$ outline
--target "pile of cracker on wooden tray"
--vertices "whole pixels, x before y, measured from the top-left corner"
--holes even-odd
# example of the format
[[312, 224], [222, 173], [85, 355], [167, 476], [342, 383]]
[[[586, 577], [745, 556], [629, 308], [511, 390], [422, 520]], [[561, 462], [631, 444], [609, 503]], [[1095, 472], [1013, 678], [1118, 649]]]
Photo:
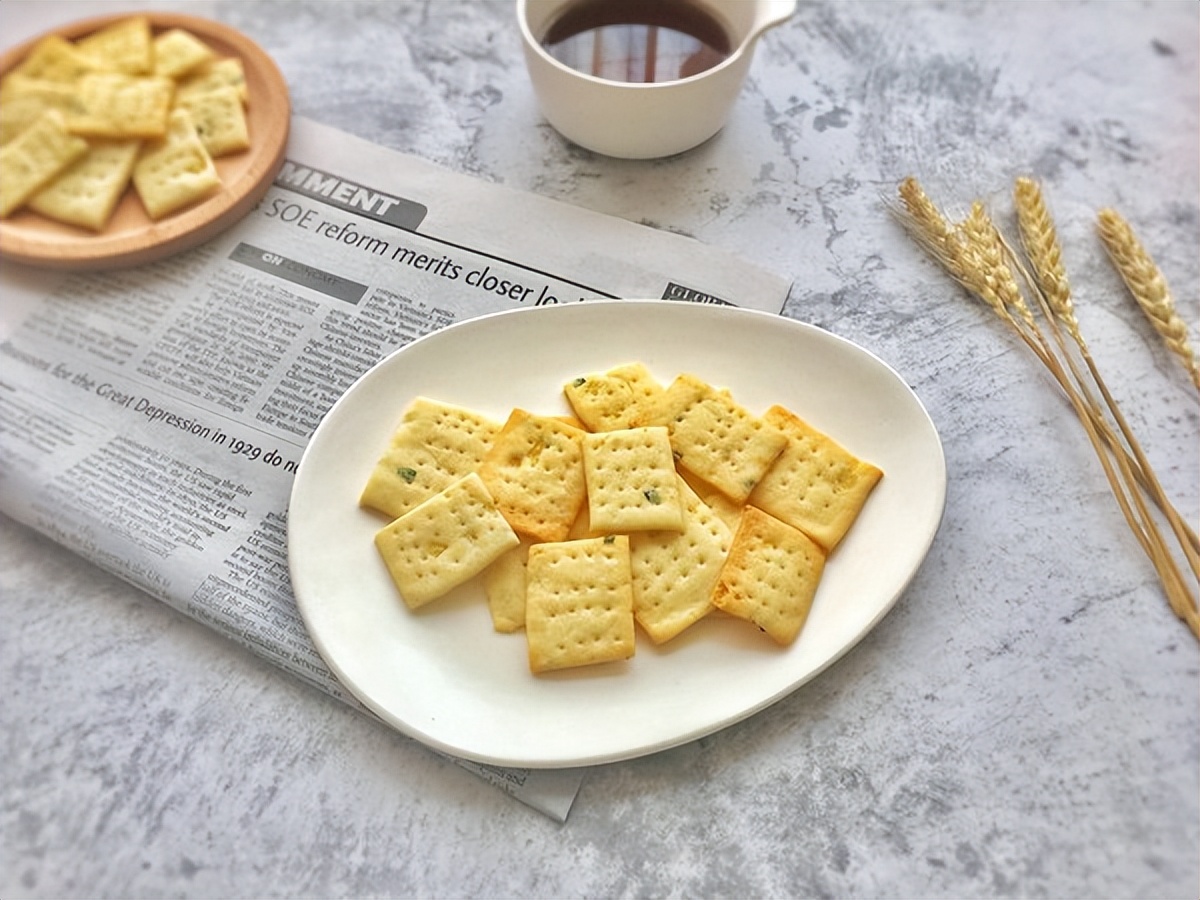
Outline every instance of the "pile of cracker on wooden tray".
[[375, 544], [407, 607], [417, 609], [480, 575], [496, 632], [526, 631], [530, 670], [535, 673], [627, 659], [635, 654], [637, 626], [661, 645], [716, 610], [755, 625], [781, 646], [793, 644], [804, 626], [828, 556], [851, 527], [883, 474], [778, 404], [756, 417], [726, 391], [683, 373], [665, 388], [644, 364], [634, 362], [577, 378], [562, 387], [574, 416], [547, 416], [516, 408], [503, 424], [451, 403], [419, 396], [409, 405], [363, 489], [359, 504], [392, 519], [375, 535]]
[[214, 193], [222, 183], [213, 159], [251, 147], [245, 111], [249, 97], [241, 59], [222, 56], [185, 28], [171, 28], [155, 34], [147, 17], [131, 15], [72, 42], [56, 34], [43, 38], [0, 80], [0, 217], [25, 208], [61, 223], [102, 232], [131, 183], [149, 218], [157, 220]]

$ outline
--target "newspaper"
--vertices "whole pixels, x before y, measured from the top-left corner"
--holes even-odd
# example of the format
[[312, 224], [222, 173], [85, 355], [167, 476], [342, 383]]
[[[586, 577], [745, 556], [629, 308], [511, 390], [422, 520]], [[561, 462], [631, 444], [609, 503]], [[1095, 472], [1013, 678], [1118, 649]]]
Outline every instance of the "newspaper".
[[[601, 298], [669, 298], [781, 311], [789, 283], [697, 242], [457, 174], [297, 117], [282, 170], [258, 206], [239, 224], [205, 245], [137, 269], [67, 274], [4, 264], [0, 277], [0, 510], [344, 702], [368, 712], [336, 681], [309, 639], [288, 583], [287, 508], [292, 481], [309, 437], [331, 404], [370, 366], [420, 335], [468, 318], [507, 309]], [[455, 761], [557, 821], [565, 821], [585, 771], [506, 769]]]

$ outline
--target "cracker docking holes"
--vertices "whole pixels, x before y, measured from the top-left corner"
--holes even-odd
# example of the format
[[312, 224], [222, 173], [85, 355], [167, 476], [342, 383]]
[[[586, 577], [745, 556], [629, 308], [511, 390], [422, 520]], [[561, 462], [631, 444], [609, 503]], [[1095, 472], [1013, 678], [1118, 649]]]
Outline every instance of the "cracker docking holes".
[[243, 63], [235, 57], [222, 58], [200, 38], [179, 27], [155, 35], [147, 16], [130, 16], [72, 42], [56, 34], [42, 39], [0, 81], [0, 218], [25, 210], [64, 224], [99, 233], [103, 231], [129, 189], [138, 196], [148, 217], [156, 221], [214, 195], [222, 183], [214, 160], [252, 147], [245, 111], [249, 99]]
[[496, 633], [525, 632], [529, 670], [536, 675], [585, 666], [622, 663], [635, 657], [638, 630], [661, 646], [716, 611], [757, 628], [778, 647], [788, 647], [800, 637], [817, 596], [827, 560], [857, 519], [884, 473], [779, 404], [756, 416], [730, 393], [686, 372], [664, 387], [641, 362], [571, 379], [561, 389], [571, 415], [549, 415], [514, 407], [504, 422], [446, 401], [419, 396], [411, 402], [366, 481], [359, 504], [392, 520], [376, 534], [377, 549], [402, 599], [412, 610], [430, 603], [462, 584], [478, 577]]

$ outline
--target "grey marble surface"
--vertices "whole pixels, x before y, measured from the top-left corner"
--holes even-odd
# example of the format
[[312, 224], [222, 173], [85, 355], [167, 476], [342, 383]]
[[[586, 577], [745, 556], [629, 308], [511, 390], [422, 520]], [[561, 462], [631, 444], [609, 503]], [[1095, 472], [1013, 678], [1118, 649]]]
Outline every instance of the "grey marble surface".
[[[703, 147], [675, 159], [633, 163], [601, 158], [567, 145], [539, 118], [521, 63], [510, 2], [193, 3], [189, 6], [250, 33], [282, 66], [297, 113], [468, 174], [701, 239], [795, 280], [785, 312], [855, 341], [885, 359], [915, 388], [941, 432], [950, 474], [945, 520], [927, 561], [895, 609], [854, 651], [809, 685], [741, 724], [679, 749], [590, 771], [567, 823], [558, 825], [435, 755], [337, 704], [9, 520], [0, 519], [0, 676], [3, 680], [0, 897], [1195, 897], [1200, 889], [1200, 645], [1170, 612], [1072, 415], [1031, 356], [913, 248], [881, 203], [911, 173], [956, 213], [982, 197], [1004, 218], [1015, 176], [1040, 178], [1059, 224], [1085, 333], [1168, 490], [1195, 526], [1200, 508], [1200, 403], [1195, 389], [1122, 292], [1094, 236], [1095, 211], [1111, 204], [1134, 223], [1174, 287], [1195, 339], [1200, 281], [1198, 4], [1161, 2], [810, 3], [762, 43], [728, 129]], [[4, 44], [101, 5], [3, 2], [0, 29]]]

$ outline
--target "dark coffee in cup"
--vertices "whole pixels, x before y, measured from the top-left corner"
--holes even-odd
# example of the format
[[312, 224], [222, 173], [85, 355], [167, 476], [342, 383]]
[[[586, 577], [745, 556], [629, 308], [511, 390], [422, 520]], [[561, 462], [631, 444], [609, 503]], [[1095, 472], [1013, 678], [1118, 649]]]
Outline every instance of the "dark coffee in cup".
[[684, 79], [713, 68], [727, 58], [733, 50], [730, 38], [717, 18], [693, 0], [579, 0], [569, 4], [551, 21], [541, 42], [548, 53], [559, 62], [581, 72], [611, 81], [635, 83], [657, 83]]

